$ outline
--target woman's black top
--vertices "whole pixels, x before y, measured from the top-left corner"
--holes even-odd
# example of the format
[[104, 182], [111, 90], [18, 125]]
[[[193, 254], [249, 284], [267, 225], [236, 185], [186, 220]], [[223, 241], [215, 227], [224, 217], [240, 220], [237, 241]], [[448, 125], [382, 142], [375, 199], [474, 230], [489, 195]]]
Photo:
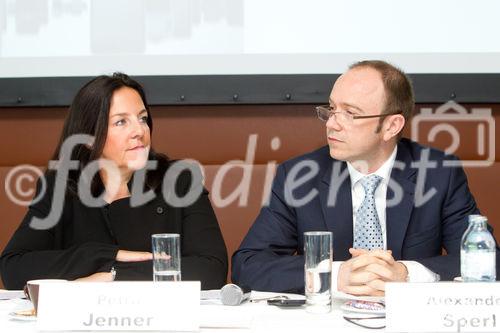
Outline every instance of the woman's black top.
[[[58, 278], [71, 280], [90, 275], [97, 272], [109, 272], [113, 266], [117, 273], [116, 280], [152, 280], [152, 261], [128, 263], [114, 261], [118, 250], [151, 251], [151, 235], [158, 233], [179, 233], [181, 237], [181, 264], [182, 280], [200, 280], [202, 289], [216, 289], [225, 284], [227, 272], [227, 253], [223, 238], [206, 190], [191, 204], [185, 207], [172, 207], [164, 197], [160, 188], [156, 193], [155, 198], [144, 205], [133, 207], [129, 198], [120, 199], [102, 207], [95, 208], [84, 205], [77, 195], [66, 192], [61, 217], [54, 222], [55, 226], [45, 230], [38, 230], [31, 227], [30, 222], [34, 216], [44, 218], [50, 214], [55, 181], [55, 172], [47, 172], [44, 176], [47, 182], [47, 190], [40, 201], [32, 203], [25, 217], [4, 250], [0, 258], [0, 271], [5, 287], [9, 289], [22, 289], [26, 282], [31, 279]], [[177, 179], [175, 187], [179, 198], [187, 193], [191, 185], [191, 174], [183, 171]], [[37, 186], [37, 196], [42, 187], [39, 179]]]

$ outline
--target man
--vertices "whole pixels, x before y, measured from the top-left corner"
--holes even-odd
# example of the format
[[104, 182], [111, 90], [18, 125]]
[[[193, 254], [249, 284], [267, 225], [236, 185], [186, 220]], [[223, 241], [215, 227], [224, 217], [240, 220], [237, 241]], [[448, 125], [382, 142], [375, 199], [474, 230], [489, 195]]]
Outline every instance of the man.
[[[283, 163], [278, 168], [272, 189], [269, 205], [263, 208], [233, 258], [232, 267], [232, 278], [235, 283], [257, 290], [281, 292], [304, 292], [303, 232], [326, 230], [333, 232], [333, 286], [341, 291], [357, 295], [383, 295], [386, 281], [425, 281], [450, 280], [460, 275], [460, 240], [468, 225], [468, 215], [480, 213], [468, 188], [466, 177], [461, 167], [449, 167], [447, 162], [457, 162], [456, 158], [400, 137], [403, 129], [409, 121], [414, 108], [414, 98], [411, 83], [402, 71], [383, 61], [365, 61], [354, 64], [335, 82], [327, 106], [317, 108], [318, 117], [326, 122], [327, 146]], [[448, 255], [442, 255], [443, 247]]]

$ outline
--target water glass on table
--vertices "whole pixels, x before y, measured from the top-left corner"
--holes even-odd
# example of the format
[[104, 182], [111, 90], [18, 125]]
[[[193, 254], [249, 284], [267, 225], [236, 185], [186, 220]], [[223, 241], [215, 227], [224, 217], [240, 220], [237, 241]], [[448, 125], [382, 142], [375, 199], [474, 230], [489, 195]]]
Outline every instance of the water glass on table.
[[181, 264], [180, 241], [180, 234], [171, 234], [167, 233], [165, 234], [152, 234], [152, 241], [153, 265], [153, 281], [181, 281]]
[[306, 311], [314, 313], [326, 313], [331, 311], [332, 293], [331, 289], [332, 263], [332, 232], [317, 231], [319, 232], [304, 232], [305, 278]]

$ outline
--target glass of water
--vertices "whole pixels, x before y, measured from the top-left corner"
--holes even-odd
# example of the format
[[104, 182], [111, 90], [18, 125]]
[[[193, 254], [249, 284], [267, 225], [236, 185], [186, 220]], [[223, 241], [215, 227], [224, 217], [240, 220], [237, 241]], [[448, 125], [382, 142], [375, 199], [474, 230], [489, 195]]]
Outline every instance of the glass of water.
[[167, 234], [152, 234], [152, 241], [153, 265], [153, 281], [181, 281], [181, 264], [180, 241], [180, 234]]
[[306, 310], [313, 313], [326, 313], [331, 311], [332, 294], [331, 289], [332, 267], [332, 232], [317, 231], [319, 232], [304, 232], [304, 239], [305, 273], [305, 280]]

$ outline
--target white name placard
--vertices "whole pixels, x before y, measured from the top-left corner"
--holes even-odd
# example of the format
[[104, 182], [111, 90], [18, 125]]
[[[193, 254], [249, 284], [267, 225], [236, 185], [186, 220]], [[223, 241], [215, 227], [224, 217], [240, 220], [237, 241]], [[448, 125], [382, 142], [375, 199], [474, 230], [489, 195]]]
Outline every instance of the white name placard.
[[106, 283], [94, 282], [79, 282], [44, 284], [40, 286], [37, 320], [38, 329], [44, 331], [78, 330], [95, 331], [195, 331], [199, 329], [200, 313], [200, 281], [195, 281], [189, 282], [110, 282]]
[[448, 282], [440, 282], [436, 283], [386, 283], [386, 332], [500, 332], [500, 283], [470, 283]]

